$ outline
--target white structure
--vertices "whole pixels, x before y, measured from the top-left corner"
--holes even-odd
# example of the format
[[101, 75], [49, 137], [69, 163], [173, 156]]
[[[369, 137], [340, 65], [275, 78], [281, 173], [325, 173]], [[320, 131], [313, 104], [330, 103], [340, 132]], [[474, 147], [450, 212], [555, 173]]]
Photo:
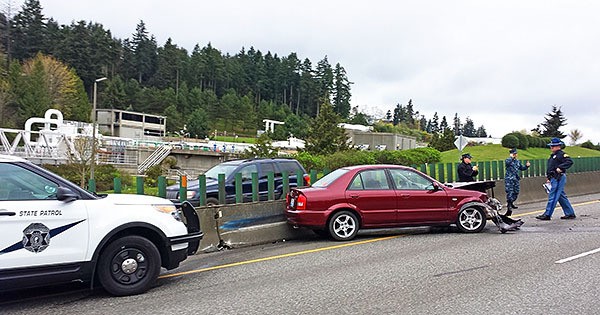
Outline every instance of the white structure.
[[265, 124], [265, 131], [269, 131], [272, 133], [274, 132], [274, 128], [276, 124], [284, 124], [284, 122], [273, 120], [267, 119], [263, 119], [263, 121]]
[[117, 137], [133, 138], [140, 139], [160, 139], [166, 135], [166, 117], [162, 116], [115, 109], [97, 109], [97, 121], [99, 130], [106, 134]]

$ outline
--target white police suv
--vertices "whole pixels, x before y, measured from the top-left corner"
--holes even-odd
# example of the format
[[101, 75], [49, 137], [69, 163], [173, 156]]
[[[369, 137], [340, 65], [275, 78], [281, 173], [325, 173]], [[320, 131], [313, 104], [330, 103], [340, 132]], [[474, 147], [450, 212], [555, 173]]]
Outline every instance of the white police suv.
[[192, 207], [182, 207], [188, 227], [182, 223], [181, 214], [169, 200], [150, 196], [117, 194], [99, 196], [91, 193], [54, 174], [23, 159], [0, 154], [0, 292], [24, 288], [76, 281], [90, 282], [92, 287], [98, 283], [109, 293], [115, 295], [130, 295], [145, 292], [157, 279], [161, 266], [167, 269], [174, 269], [190, 254], [195, 252], [203, 235], [199, 228], [199, 222]]

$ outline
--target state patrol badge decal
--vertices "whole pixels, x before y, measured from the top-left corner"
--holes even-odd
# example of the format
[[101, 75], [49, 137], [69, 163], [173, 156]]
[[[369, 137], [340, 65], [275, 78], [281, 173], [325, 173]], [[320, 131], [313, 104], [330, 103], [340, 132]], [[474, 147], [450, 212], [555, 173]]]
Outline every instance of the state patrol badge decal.
[[22, 240], [23, 248], [31, 252], [37, 253], [41, 252], [47, 248], [50, 244], [50, 229], [42, 223], [31, 223], [23, 232], [23, 238]]

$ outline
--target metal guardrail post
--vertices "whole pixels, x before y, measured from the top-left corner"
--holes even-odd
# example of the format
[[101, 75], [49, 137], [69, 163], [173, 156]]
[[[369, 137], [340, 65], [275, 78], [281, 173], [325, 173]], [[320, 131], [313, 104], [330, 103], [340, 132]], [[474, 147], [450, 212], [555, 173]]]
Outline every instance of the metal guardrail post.
[[113, 189], [115, 194], [120, 194], [122, 192], [121, 179], [122, 178], [116, 177], [113, 179], [113, 183], [114, 189]]
[[139, 195], [144, 195], [144, 177], [142, 176], [137, 176], [136, 179], [136, 193]]
[[298, 188], [304, 187], [305, 186], [304, 179], [304, 174], [301, 170], [297, 170], [296, 175], [296, 183]]
[[268, 200], [274, 200], [274, 172], [270, 171], [269, 173], [268, 171]]
[[201, 206], [205, 206], [206, 204], [206, 176], [204, 175], [200, 175], [198, 176], [199, 184], [199, 205]]
[[259, 199], [259, 186], [258, 173], [254, 172], [251, 174], [252, 180], [252, 200], [253, 202], [257, 202]]
[[452, 165], [452, 163], [448, 163], [446, 164], [447, 178], [447, 182], [453, 182], [454, 180], [454, 176], [453, 178], [454, 171]]
[[225, 174], [218, 174], [218, 196], [219, 204], [224, 204], [226, 203], [226, 199], [225, 180]]
[[235, 202], [237, 203], [241, 203], [243, 202], [242, 195], [243, 197], [242, 184], [242, 174], [240, 173], [236, 173], [235, 176]]
[[311, 169], [310, 172], [310, 179], [311, 183], [313, 183], [317, 181], [317, 170], [315, 170]]
[[166, 198], [166, 177], [164, 176], [158, 176], [157, 182], [158, 186], [158, 196], [162, 198]]
[[88, 184], [88, 190], [91, 192], [96, 192], [96, 183], [95, 179], [89, 179]]
[[282, 186], [283, 191], [282, 192], [282, 196], [284, 197], [288, 194], [290, 189], [289, 182], [289, 172], [287, 171], [282, 171], [282, 182], [283, 188]]
[[187, 199], [187, 176], [183, 175], [180, 176], [180, 181], [179, 198], [180, 202], [186, 201]]

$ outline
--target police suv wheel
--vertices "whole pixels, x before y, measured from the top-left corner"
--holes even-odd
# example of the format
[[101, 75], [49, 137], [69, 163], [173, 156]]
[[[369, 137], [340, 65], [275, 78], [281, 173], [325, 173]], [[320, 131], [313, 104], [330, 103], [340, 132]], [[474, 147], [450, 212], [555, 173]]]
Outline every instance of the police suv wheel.
[[473, 207], [467, 207], [460, 210], [458, 216], [456, 224], [458, 228], [461, 232], [468, 233], [476, 233], [481, 231], [485, 228], [486, 222], [486, 216], [483, 211], [479, 208]]
[[118, 296], [131, 295], [142, 293], [148, 290], [156, 280], [159, 274], [161, 265], [160, 253], [154, 244], [144, 237], [136, 236], [127, 236], [115, 240], [106, 247], [101, 254], [98, 264], [97, 270], [100, 283], [108, 293]]

